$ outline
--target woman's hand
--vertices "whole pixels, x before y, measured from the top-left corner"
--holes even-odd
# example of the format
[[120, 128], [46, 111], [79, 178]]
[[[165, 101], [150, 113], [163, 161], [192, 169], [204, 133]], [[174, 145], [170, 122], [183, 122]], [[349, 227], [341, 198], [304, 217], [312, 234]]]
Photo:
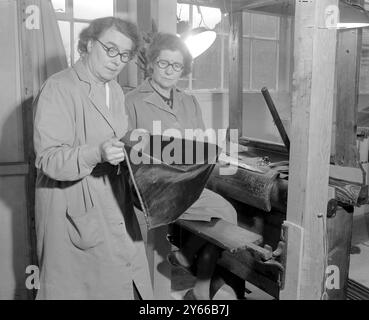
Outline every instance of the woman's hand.
[[113, 138], [106, 141], [100, 145], [101, 156], [103, 161], [104, 162], [108, 162], [113, 165], [117, 165], [125, 159], [125, 156], [123, 151], [124, 145], [124, 143], [120, 141], [116, 138]]

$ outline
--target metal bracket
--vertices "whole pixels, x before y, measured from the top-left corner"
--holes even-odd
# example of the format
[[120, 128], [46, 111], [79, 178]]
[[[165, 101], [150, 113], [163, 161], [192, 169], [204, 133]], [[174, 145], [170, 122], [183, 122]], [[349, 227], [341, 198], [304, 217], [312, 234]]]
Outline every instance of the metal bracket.
[[279, 277], [278, 281], [280, 289], [280, 290], [284, 290], [285, 280], [286, 263], [287, 253], [288, 234], [288, 230], [287, 226], [282, 225], [281, 235], [281, 239], [278, 244], [276, 250], [272, 251], [271, 247], [267, 245], [264, 246], [264, 248], [272, 252], [272, 258], [269, 260], [264, 262], [265, 266], [266, 265], [276, 266], [279, 270]]

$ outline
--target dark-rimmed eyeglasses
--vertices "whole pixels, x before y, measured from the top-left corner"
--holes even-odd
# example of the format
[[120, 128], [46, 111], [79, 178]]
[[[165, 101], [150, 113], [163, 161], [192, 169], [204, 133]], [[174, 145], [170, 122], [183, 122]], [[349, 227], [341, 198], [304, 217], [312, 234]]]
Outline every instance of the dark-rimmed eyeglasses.
[[175, 72], [180, 72], [184, 69], [184, 65], [182, 64], [177, 62], [171, 63], [169, 61], [161, 59], [160, 59], [156, 61], [156, 65], [157, 64], [159, 68], [163, 69], [167, 69], [170, 65], [172, 68]]
[[115, 47], [108, 47], [103, 43], [100, 40], [96, 39], [96, 41], [100, 43], [103, 48], [108, 56], [108, 57], [113, 58], [118, 56], [119, 54], [121, 62], [126, 63], [130, 61], [133, 57], [132, 51], [128, 50], [122, 51], [124, 52], [119, 52], [117, 48]]

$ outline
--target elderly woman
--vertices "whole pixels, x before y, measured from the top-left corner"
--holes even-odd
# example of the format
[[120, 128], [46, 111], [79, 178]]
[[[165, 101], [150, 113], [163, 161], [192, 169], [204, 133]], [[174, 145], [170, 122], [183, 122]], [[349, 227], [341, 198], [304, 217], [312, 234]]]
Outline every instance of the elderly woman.
[[[176, 86], [180, 78], [190, 74], [192, 58], [187, 48], [181, 39], [174, 35], [158, 33], [153, 40], [148, 50], [147, 55], [151, 77], [127, 95], [126, 102], [130, 125], [134, 128], [143, 129], [153, 133], [153, 121], [161, 121], [161, 130], [175, 129], [179, 130], [184, 138], [185, 129], [205, 129], [199, 105], [195, 97], [187, 94], [180, 90]], [[214, 293], [210, 289], [211, 279], [219, 253], [216, 247], [197, 238], [193, 237], [188, 240], [181, 251], [175, 251], [167, 257], [172, 264], [187, 267], [193, 265], [195, 252], [198, 256], [197, 263], [197, 281], [195, 287], [186, 293], [184, 299], [210, 299]], [[212, 218], [224, 219], [232, 223], [237, 223], [237, 215], [235, 209], [224, 199], [219, 195], [205, 188], [200, 198], [179, 218], [190, 220], [208, 220]]]
[[128, 189], [123, 144], [118, 140], [126, 133], [128, 124], [124, 106], [124, 94], [115, 79], [135, 54], [139, 43], [137, 28], [134, 24], [114, 17], [107, 17], [92, 21], [90, 25], [81, 32], [78, 47], [81, 57], [74, 66], [50, 77], [44, 85], [38, 97], [34, 126], [34, 143], [36, 154], [36, 166], [38, 170], [36, 189], [36, 213], [37, 247], [40, 269], [40, 286], [37, 299], [130, 299], [140, 296], [149, 299], [153, 298], [144, 246]]

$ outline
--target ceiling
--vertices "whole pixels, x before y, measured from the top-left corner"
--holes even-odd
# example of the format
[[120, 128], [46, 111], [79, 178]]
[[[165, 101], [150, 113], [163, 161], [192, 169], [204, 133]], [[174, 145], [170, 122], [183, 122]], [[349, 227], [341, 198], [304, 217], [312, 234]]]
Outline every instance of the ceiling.
[[178, 0], [178, 3], [187, 3], [191, 4], [204, 6], [215, 7], [219, 8], [224, 12], [232, 12], [245, 10], [249, 10], [279, 15], [292, 15], [294, 11], [294, 0]]

